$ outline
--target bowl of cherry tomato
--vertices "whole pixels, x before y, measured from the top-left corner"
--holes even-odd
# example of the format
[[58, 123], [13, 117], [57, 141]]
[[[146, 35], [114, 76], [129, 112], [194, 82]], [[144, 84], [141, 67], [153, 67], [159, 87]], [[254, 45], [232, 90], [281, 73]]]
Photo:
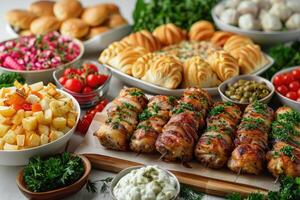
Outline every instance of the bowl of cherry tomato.
[[271, 80], [275, 87], [275, 91], [279, 99], [283, 105], [286, 105], [291, 107], [298, 111], [300, 111], [300, 66], [296, 66], [298, 67], [293, 67], [282, 70], [278, 72], [273, 76]]
[[109, 89], [109, 84], [111, 77], [111, 71], [107, 68], [104, 67], [100, 64], [93, 61], [89, 61], [85, 60], [87, 61], [82, 61], [78, 64], [69, 66], [63, 69], [58, 69], [53, 72], [53, 76], [56, 83], [57, 87], [67, 92], [73, 96], [79, 103], [82, 108], [88, 108], [94, 106], [98, 102], [99, 102]]

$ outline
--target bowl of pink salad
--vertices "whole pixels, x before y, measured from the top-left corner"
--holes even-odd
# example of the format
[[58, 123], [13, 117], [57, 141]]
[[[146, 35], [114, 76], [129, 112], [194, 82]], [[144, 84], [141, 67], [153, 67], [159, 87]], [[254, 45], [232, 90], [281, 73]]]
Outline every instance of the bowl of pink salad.
[[52, 32], [45, 35], [33, 36], [22, 36], [15, 39], [8, 40], [0, 43], [0, 73], [5, 72], [15, 72], [19, 73], [27, 80], [31, 83], [42, 81], [46, 83], [54, 81], [52, 74], [55, 69], [64, 67], [68, 65], [76, 63], [82, 56], [84, 52], [84, 47], [81, 41], [60, 35], [58, 32]]

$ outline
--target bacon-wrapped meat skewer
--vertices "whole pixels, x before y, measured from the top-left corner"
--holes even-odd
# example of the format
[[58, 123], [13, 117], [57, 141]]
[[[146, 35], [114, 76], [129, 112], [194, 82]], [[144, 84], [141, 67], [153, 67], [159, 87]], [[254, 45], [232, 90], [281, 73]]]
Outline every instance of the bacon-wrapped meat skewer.
[[143, 92], [139, 89], [135, 88], [126, 88], [122, 89], [118, 97], [113, 100], [112, 105], [107, 111], [108, 116], [106, 121], [95, 134], [98, 138], [101, 144], [105, 147], [111, 149], [124, 151], [128, 150], [129, 146], [130, 139], [132, 134], [135, 129], [138, 122], [138, 115], [142, 112], [148, 101], [146, 97]]
[[151, 98], [146, 108], [139, 116], [140, 123], [138, 125], [132, 136], [130, 145], [130, 149], [135, 152], [140, 153], [151, 153], [156, 151], [155, 144], [158, 136], [162, 131], [163, 126], [169, 121], [170, 117], [170, 111], [174, 108], [175, 98], [171, 96], [170, 97], [161, 95], [159, 95]]
[[237, 172], [241, 172], [253, 174], [258, 174], [262, 171], [265, 161], [265, 155], [268, 148], [268, 133], [271, 127], [271, 123], [273, 118], [273, 110], [265, 104], [256, 101], [246, 107], [245, 111], [238, 129], [235, 141], [235, 148], [231, 155], [231, 157], [228, 162], [228, 167], [233, 171]]
[[273, 149], [267, 153], [268, 166], [268, 170], [276, 177], [283, 175], [296, 177], [300, 176], [300, 113], [288, 107], [279, 107], [276, 112], [276, 120], [272, 124], [272, 130], [271, 137], [273, 140]]
[[234, 137], [242, 112], [238, 106], [229, 102], [217, 102], [209, 113], [207, 120], [207, 129], [201, 137], [198, 142], [195, 149], [195, 155], [198, 161], [211, 168], [220, 168], [224, 166], [229, 158], [233, 148], [233, 141]]
[[208, 109], [211, 105], [212, 101], [208, 93], [200, 89], [190, 88], [186, 89], [183, 95], [179, 101], [177, 106], [172, 110], [172, 114], [171, 118], [168, 123], [164, 126], [163, 131], [159, 136], [156, 142], [156, 147], [157, 151], [163, 155], [163, 159], [169, 161], [182, 160], [180, 161], [187, 162], [192, 159], [194, 146], [198, 139], [198, 132], [199, 128], [204, 126], [205, 118]]

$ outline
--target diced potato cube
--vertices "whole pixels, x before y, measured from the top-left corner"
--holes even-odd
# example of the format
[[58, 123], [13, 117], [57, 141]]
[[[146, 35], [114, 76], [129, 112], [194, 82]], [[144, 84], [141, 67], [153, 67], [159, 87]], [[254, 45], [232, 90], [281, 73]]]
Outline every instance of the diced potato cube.
[[51, 110], [52, 109], [47, 109], [47, 111], [46, 109], [44, 113], [43, 124], [50, 124], [52, 120], [53, 114]]
[[18, 135], [24, 134], [24, 127], [23, 129], [22, 125], [17, 126], [14, 130], [14, 132]]
[[21, 124], [23, 119], [25, 116], [25, 111], [22, 109], [18, 110], [17, 112], [12, 119], [12, 123], [16, 125], [17, 125]]
[[4, 87], [0, 89], [0, 98], [4, 98], [6, 94], [10, 93], [11, 91], [11, 89], [10, 88], [6, 88]]
[[61, 130], [65, 129], [66, 125], [66, 119], [62, 117], [57, 117], [53, 119], [52, 124], [55, 129]]
[[0, 124], [0, 137], [2, 137], [6, 134], [10, 127], [11, 126]]
[[37, 111], [39, 112], [34, 112], [33, 115], [34, 116], [37, 118], [38, 123], [43, 123], [44, 118], [44, 114], [43, 111]]
[[69, 109], [66, 105], [66, 103], [61, 101], [55, 100], [53, 101], [51, 101], [49, 105], [51, 110], [52, 110], [53, 115], [57, 117], [60, 117], [66, 114], [69, 110]]
[[6, 106], [0, 106], [0, 114], [5, 117], [10, 117], [14, 115], [16, 111], [14, 108]]
[[51, 142], [56, 140], [63, 136], [65, 134], [63, 132], [59, 131], [51, 131], [50, 136], [49, 134], [49, 138]]
[[3, 150], [3, 145], [4, 147], [5, 142], [1, 137], [0, 140], [0, 150]]
[[40, 136], [41, 141], [41, 145], [43, 145], [49, 143], [49, 139], [47, 135], [43, 134]]
[[45, 97], [46, 98], [43, 98], [40, 102], [41, 105], [43, 110], [46, 110], [50, 108], [49, 105], [50, 101], [49, 98]]
[[26, 97], [26, 101], [32, 104], [36, 103], [40, 101], [40, 98], [37, 96], [33, 94], [29, 94], [27, 98]]
[[18, 150], [18, 146], [17, 145], [13, 145], [6, 143], [5, 143], [3, 147], [3, 150]]
[[43, 82], [39, 82], [35, 83], [28, 86], [32, 89], [31, 90], [35, 91], [39, 91], [39, 90], [43, 89], [44, 85]]
[[34, 133], [35, 134], [31, 134], [29, 137], [28, 146], [33, 147], [39, 146], [41, 141], [40, 138], [40, 136]]
[[31, 111], [25, 111], [25, 117], [29, 117], [33, 115], [33, 112]]
[[6, 118], [0, 114], [0, 123], [5, 123], [6, 122]]
[[48, 136], [50, 131], [49, 127], [45, 125], [41, 124], [39, 124], [38, 127], [38, 132], [40, 135], [44, 135]]
[[56, 86], [54, 84], [50, 83], [49, 83], [46, 88], [47, 93], [52, 96], [54, 96], [58, 94], [59, 93], [56, 89]]
[[16, 137], [18, 147], [19, 146], [24, 146], [25, 144], [25, 135], [17, 135]]
[[75, 123], [76, 125], [77, 113], [73, 112], [69, 112], [67, 115], [67, 126], [71, 128], [74, 127]]
[[14, 86], [18, 89], [22, 89], [23, 87], [23, 85], [16, 80], [14, 82]]
[[63, 130], [61, 131], [65, 133], [66, 133], [70, 131], [71, 129], [68, 127], [67, 127]]
[[22, 120], [22, 124], [24, 129], [28, 131], [31, 131], [36, 129], [37, 127], [38, 122], [37, 124], [37, 118], [33, 116], [29, 117], [27, 117]]
[[3, 138], [6, 143], [12, 144], [16, 144], [16, 135], [14, 131], [13, 130], [9, 130], [5, 135]]

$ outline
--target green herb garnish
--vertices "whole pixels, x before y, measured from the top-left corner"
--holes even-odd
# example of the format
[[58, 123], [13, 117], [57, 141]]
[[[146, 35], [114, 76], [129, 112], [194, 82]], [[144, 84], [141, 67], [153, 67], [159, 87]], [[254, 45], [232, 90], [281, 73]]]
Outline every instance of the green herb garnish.
[[217, 106], [216, 106], [209, 112], [209, 116], [216, 115], [220, 114], [224, 111], [225, 107], [221, 105]]
[[135, 106], [131, 105], [130, 103], [124, 102], [123, 101], [123, 105], [128, 109], [134, 111], [136, 109]]
[[0, 88], [7, 87], [12, 87], [14, 83], [14, 81], [18, 81], [19, 83], [24, 84], [25, 82], [25, 80], [20, 74], [12, 72], [8, 72], [6, 73], [2, 73], [0, 76]]
[[258, 101], [256, 101], [252, 104], [255, 111], [256, 112], [259, 114], [261, 114], [265, 115], [267, 111], [267, 104], [262, 103]]
[[202, 193], [194, 190], [187, 186], [183, 184], [181, 184], [180, 196], [179, 194], [179, 196], [185, 200], [200, 200], [202, 199], [203, 195]]
[[138, 97], [143, 95], [145, 94], [141, 91], [134, 91], [129, 93], [131, 94], [129, 95], [134, 96], [138, 96]]
[[285, 155], [291, 158], [292, 162], [295, 158], [295, 155], [293, 154], [294, 148], [291, 146], [284, 146], [284, 147], [280, 149], [280, 153], [281, 152]]
[[168, 98], [168, 102], [171, 104], [173, 104], [176, 99], [174, 96], [169, 96]]
[[138, 124], [137, 129], [142, 129], [146, 131], [148, 131], [152, 129], [152, 127], [150, 126], [143, 125], [139, 125]]

